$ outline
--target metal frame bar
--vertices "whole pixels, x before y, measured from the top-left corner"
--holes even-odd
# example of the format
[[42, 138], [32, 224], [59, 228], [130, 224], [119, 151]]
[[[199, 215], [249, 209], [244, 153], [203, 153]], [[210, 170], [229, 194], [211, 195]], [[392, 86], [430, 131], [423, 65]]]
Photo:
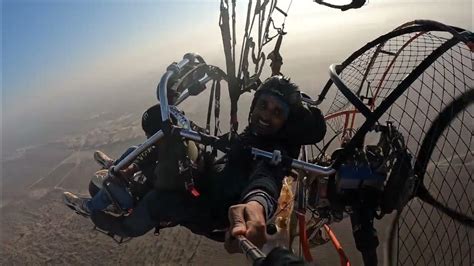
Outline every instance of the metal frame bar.
[[366, 134], [375, 124], [378, 120], [388, 109], [409, 87], [431, 64], [445, 52], [461, 41], [457, 38], [453, 37], [441, 45], [436, 49], [419, 64], [385, 99], [373, 112], [371, 116], [367, 118], [363, 125], [359, 129], [351, 140], [344, 149], [344, 152], [336, 160], [332, 166], [337, 169], [344, 161], [348, 155], [352, 153], [359, 144], [364, 138]]
[[373, 115], [369, 108], [360, 100], [358, 96], [351, 91], [338, 74], [336, 70], [339, 67], [335, 64], [331, 64], [329, 68], [330, 76], [331, 79], [337, 87], [342, 94], [358, 109], [360, 113], [364, 115], [367, 119], [372, 118]]

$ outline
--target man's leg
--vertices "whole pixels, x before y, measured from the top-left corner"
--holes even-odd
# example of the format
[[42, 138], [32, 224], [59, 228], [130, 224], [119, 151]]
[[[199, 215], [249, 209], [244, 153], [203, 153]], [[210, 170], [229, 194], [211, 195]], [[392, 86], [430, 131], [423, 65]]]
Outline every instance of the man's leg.
[[96, 150], [93, 155], [94, 159], [98, 164], [102, 166], [102, 169], [108, 169], [113, 165], [114, 161], [113, 159], [103, 152], [99, 150]]
[[[89, 213], [98, 210], [103, 210], [113, 202], [109, 197], [108, 193], [112, 194], [110, 196], [114, 197], [116, 202], [119, 204], [121, 209], [129, 209], [133, 207], [133, 199], [126, 187], [115, 182], [109, 182], [108, 189], [109, 193], [105, 192], [103, 184], [102, 187], [99, 191], [95, 193], [90, 193], [93, 194], [92, 199], [87, 201], [85, 206], [89, 209]], [[115, 165], [122, 160], [137, 148], [139, 146], [131, 146], [116, 160], [114, 161], [104, 153], [100, 151], [96, 151], [94, 154], [94, 157], [99, 164], [103, 165], [103, 167]], [[96, 182], [108, 182], [106, 181], [98, 180]]]
[[91, 212], [90, 211], [86, 205], [87, 201], [91, 199], [81, 197], [69, 192], [64, 192], [63, 195], [63, 199], [65, 204], [70, 208], [75, 211], [79, 214], [85, 216], [90, 216]]
[[[95, 211], [99, 211], [103, 210], [113, 202], [109, 197], [113, 197], [121, 209], [126, 210], [133, 208], [134, 201], [132, 196], [126, 187], [120, 184], [114, 183], [116, 182], [111, 182], [105, 181], [107, 188], [103, 187], [93, 198], [87, 201], [86, 206], [91, 212]], [[108, 191], [105, 190], [108, 189]]]
[[191, 216], [195, 215], [196, 210], [193, 206], [194, 204], [187, 192], [176, 192], [168, 191], [160, 192], [153, 190], [146, 194], [144, 198], [140, 201], [129, 216], [121, 217], [114, 217], [101, 212], [93, 212], [91, 218], [95, 225], [101, 229], [121, 237], [135, 237], [140, 236], [146, 233], [162, 222], [168, 222], [179, 223], [192, 219]]
[[102, 151], [98, 150], [94, 152], [94, 160], [104, 168], [102, 169], [107, 169], [111, 167], [113, 165], [115, 165], [122, 160], [128, 155], [135, 150], [138, 146], [131, 146], [116, 160], [115, 161], [110, 157]]

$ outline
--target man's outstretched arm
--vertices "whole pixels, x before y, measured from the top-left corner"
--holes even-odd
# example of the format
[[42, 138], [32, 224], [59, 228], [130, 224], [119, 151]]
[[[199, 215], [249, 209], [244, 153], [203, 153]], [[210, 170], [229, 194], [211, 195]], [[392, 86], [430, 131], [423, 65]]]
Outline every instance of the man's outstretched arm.
[[266, 221], [275, 213], [277, 206], [282, 184], [282, 180], [285, 172], [278, 167], [271, 166], [263, 161], [261, 161], [251, 176], [248, 184], [242, 195], [241, 203], [230, 207], [228, 214], [229, 216], [230, 228], [225, 247], [229, 253], [241, 252], [234, 237], [239, 235], [243, 235], [258, 247], [262, 247], [266, 240]]
[[[243, 235], [260, 249], [266, 241], [265, 235], [266, 236], [264, 212], [263, 208], [258, 202], [250, 201], [248, 203], [235, 205], [229, 209], [229, 214], [230, 228], [228, 238], [225, 244], [226, 250], [231, 253], [241, 252], [236, 239], [238, 235]], [[253, 265], [260, 266], [290, 265], [299, 266], [303, 266], [307, 265], [303, 259], [295, 255], [288, 250], [278, 247], [274, 249], [263, 259], [256, 261], [255, 260]]]
[[266, 226], [265, 211], [263, 207], [259, 202], [253, 201], [246, 202], [248, 203], [234, 205], [229, 208], [228, 216], [230, 224], [229, 230], [226, 236], [226, 241], [224, 245], [225, 249], [230, 253], [241, 253], [236, 236], [243, 235], [250, 241], [260, 249], [266, 242]]

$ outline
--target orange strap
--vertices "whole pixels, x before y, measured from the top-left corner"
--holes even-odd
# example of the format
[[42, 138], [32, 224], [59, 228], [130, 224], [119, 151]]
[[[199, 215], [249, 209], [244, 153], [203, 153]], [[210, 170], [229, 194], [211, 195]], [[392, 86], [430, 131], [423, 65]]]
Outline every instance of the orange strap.
[[341, 264], [341, 266], [349, 266], [351, 265], [349, 260], [346, 255], [342, 247], [342, 246], [336, 237], [334, 233], [331, 229], [327, 224], [324, 224], [324, 227], [332, 242], [339, 255]]
[[296, 212], [298, 218], [299, 228], [300, 242], [302, 247], [303, 255], [306, 261], [311, 262], [313, 261], [312, 255], [311, 255], [308, 241], [306, 232], [306, 228], [305, 223], [306, 223], [305, 218], [305, 214], [301, 212]]

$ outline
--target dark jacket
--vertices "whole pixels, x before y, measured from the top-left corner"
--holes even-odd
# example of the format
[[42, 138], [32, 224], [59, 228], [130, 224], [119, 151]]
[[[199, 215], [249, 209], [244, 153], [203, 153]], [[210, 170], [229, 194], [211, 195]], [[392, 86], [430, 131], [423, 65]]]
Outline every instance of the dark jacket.
[[288, 124], [278, 133], [274, 136], [258, 136], [252, 133], [250, 129], [246, 128], [231, 145], [231, 150], [227, 155], [227, 162], [216, 166], [209, 172], [209, 176], [203, 176], [204, 181], [201, 185], [210, 197], [210, 204], [215, 210], [215, 219], [225, 219], [222, 223], [227, 224], [227, 211], [229, 207], [235, 204], [247, 202], [253, 200], [257, 201], [265, 207], [267, 219], [275, 212], [282, 185], [283, 178], [289, 174], [290, 169], [283, 165], [274, 166], [269, 164], [267, 160], [253, 158], [247, 147], [253, 147], [268, 151], [280, 150], [283, 154], [295, 159], [299, 156], [301, 145], [314, 144], [322, 140], [326, 131], [326, 124], [320, 111], [316, 108], [300, 108], [298, 121], [289, 120]]

